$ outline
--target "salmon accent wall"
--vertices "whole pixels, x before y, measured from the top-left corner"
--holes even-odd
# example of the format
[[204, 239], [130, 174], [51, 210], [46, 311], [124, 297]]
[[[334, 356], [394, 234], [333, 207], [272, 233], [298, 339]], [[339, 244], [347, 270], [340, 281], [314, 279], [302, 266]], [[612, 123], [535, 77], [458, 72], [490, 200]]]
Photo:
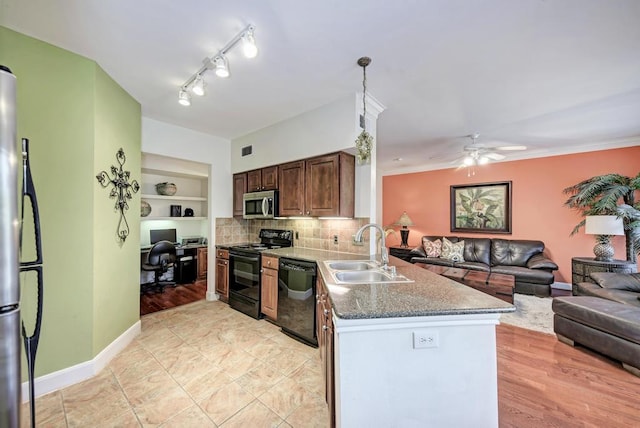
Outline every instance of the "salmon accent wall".
[[[571, 283], [571, 257], [593, 257], [594, 236], [584, 234], [584, 229], [574, 236], [570, 236], [572, 229], [581, 219], [579, 213], [564, 206], [567, 196], [561, 190], [590, 177], [610, 173], [634, 176], [640, 171], [640, 146], [498, 163], [475, 167], [475, 175], [468, 177], [466, 169], [449, 169], [388, 176], [383, 176], [383, 225], [393, 224], [405, 210], [416, 225], [410, 228], [409, 247], [419, 246], [422, 235], [445, 235], [542, 240], [545, 244], [545, 254], [558, 264], [559, 269], [555, 274], [555, 281]], [[467, 234], [450, 232], [450, 186], [512, 180], [512, 234]], [[626, 259], [624, 236], [617, 236], [613, 238], [616, 259]], [[400, 233], [388, 235], [387, 242], [389, 246], [400, 245]]]

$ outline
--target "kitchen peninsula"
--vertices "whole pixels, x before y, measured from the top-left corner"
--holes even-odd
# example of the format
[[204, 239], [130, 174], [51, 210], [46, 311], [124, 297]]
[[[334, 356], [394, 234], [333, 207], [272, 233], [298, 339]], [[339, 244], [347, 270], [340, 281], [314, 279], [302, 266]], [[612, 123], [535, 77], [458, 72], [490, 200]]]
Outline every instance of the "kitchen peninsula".
[[329, 260], [362, 260], [364, 256], [300, 248], [284, 248], [267, 251], [270, 255], [316, 261], [318, 265], [318, 285], [326, 288], [331, 309], [329, 315], [333, 330], [328, 346], [335, 363], [326, 376], [333, 375], [334, 385], [328, 396], [335, 404], [335, 422], [337, 426], [471, 426], [498, 427], [497, 379], [495, 325], [499, 323], [500, 314], [515, 311], [515, 306], [393, 257], [390, 264], [396, 267], [397, 273], [415, 281], [402, 283], [338, 285], [323, 262]]

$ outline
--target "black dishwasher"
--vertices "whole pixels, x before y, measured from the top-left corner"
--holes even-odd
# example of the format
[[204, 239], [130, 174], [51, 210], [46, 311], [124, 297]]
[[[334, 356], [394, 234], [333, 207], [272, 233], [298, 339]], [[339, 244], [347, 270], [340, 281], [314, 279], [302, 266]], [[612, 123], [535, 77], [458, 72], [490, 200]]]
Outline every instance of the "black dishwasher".
[[318, 346], [315, 328], [315, 301], [316, 279], [316, 262], [311, 262], [286, 258], [279, 258], [278, 303], [277, 320], [283, 332], [297, 340], [312, 346]]

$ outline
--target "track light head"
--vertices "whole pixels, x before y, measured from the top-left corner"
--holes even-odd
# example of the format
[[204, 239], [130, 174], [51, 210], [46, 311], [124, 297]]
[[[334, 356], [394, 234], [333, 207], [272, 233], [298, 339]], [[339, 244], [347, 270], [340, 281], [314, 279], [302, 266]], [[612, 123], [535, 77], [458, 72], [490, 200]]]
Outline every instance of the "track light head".
[[250, 58], [254, 58], [257, 56], [258, 50], [256, 45], [252, 28], [245, 32], [242, 37], [243, 49], [244, 57]]
[[190, 106], [191, 104], [191, 97], [189, 93], [185, 90], [181, 89], [179, 93], [179, 103], [184, 106]]
[[196, 95], [199, 96], [203, 96], [205, 93], [205, 82], [202, 76], [203, 75], [197, 75], [197, 76], [193, 83], [191, 87], [191, 91]]
[[218, 77], [225, 78], [229, 77], [230, 73], [229, 71], [228, 62], [225, 56], [223, 55], [219, 55], [214, 58], [215, 68], [215, 73]]

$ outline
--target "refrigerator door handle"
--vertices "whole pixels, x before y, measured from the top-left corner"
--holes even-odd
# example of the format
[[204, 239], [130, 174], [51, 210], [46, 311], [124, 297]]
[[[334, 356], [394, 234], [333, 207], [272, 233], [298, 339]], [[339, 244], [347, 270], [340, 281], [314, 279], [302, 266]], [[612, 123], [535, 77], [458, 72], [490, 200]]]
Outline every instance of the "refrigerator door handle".
[[29, 149], [29, 140], [23, 137], [22, 142], [23, 172], [22, 211], [19, 246], [22, 248], [23, 230], [22, 225], [24, 221], [25, 206], [28, 198], [31, 205], [33, 214], [36, 256], [35, 261], [21, 262], [19, 272], [33, 271], [37, 274], [37, 305], [36, 320], [33, 333], [29, 336], [27, 333], [24, 322], [22, 322], [22, 333], [28, 367], [31, 421], [31, 426], [35, 428], [35, 396], [34, 373], [35, 362], [41, 329], [42, 319], [43, 293], [43, 265], [40, 223], [36, 192], [33, 183], [28, 155]]

